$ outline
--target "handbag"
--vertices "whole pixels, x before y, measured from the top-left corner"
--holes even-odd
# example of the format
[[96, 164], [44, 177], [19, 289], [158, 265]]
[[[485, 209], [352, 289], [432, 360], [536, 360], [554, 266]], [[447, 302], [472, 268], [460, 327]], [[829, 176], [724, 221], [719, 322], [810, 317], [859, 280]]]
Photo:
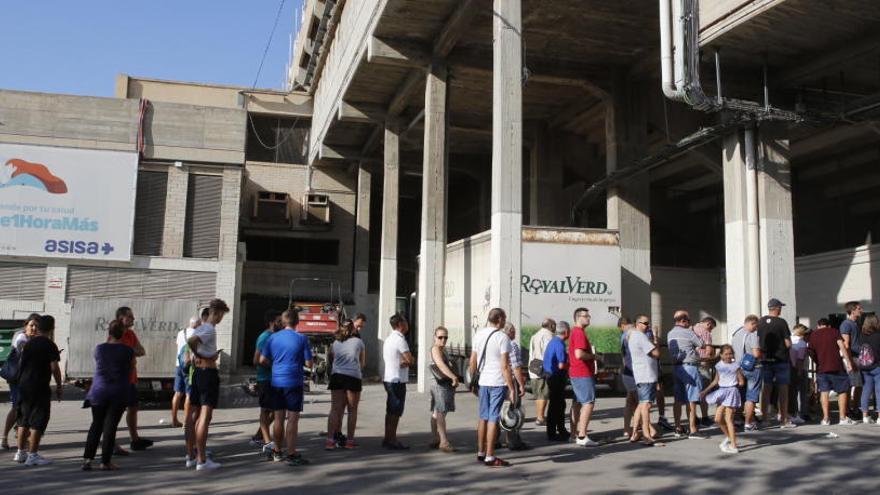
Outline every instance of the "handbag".
[[432, 363], [429, 367], [430, 371], [438, 385], [446, 386], [450, 386], [452, 384], [452, 380], [442, 372], [436, 364]]
[[530, 360], [528, 367], [528, 371], [534, 375], [538, 376], [539, 378], [543, 378], [544, 370], [543, 363], [543, 359], [534, 359]]
[[740, 363], [740, 367], [745, 371], [749, 371], [750, 372], [754, 370], [756, 366], [757, 362], [755, 356], [749, 353], [745, 353]]
[[486, 340], [483, 351], [476, 370], [471, 379], [469, 386], [470, 391], [475, 395], [479, 396], [479, 380], [481, 373], [483, 367], [485, 363], [486, 352], [489, 344], [489, 342], [494, 334], [500, 331], [500, 329], [496, 329], [490, 333]]

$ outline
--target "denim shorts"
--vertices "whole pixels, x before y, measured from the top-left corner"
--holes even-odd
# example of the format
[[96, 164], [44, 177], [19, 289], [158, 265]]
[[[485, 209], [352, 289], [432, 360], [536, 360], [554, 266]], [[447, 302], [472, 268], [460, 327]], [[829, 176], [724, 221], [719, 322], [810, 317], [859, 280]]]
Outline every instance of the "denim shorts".
[[176, 369], [174, 383], [174, 392], [179, 393], [187, 393], [187, 378], [185, 368], [178, 366]]
[[746, 384], [744, 387], [740, 387], [740, 390], [743, 402], [749, 402], [756, 403], [760, 402], [763, 382], [763, 374], [761, 368], [756, 368], [751, 371], [742, 370], [742, 374], [746, 380]]
[[383, 384], [387, 394], [386, 401], [386, 414], [399, 417], [403, 415], [406, 397], [406, 383], [392, 382], [383, 382]]
[[849, 376], [844, 372], [840, 372], [836, 373], [817, 373], [817, 387], [820, 392], [829, 392], [832, 390], [839, 394], [849, 392], [851, 386]]
[[505, 398], [507, 386], [480, 386], [479, 391], [479, 419], [495, 423], [499, 422], [500, 412]]
[[651, 383], [641, 383], [637, 384], [638, 400], [640, 402], [654, 403], [656, 397], [656, 381]]
[[673, 365], [674, 377], [674, 397], [676, 402], [684, 403], [689, 402], [700, 402], [700, 394], [703, 388], [702, 379], [699, 372], [699, 366], [687, 364]]
[[580, 377], [570, 379], [576, 401], [581, 404], [589, 404], [595, 402], [596, 389], [595, 386], [595, 378], [591, 377], [584, 378]]
[[768, 384], [785, 385], [790, 385], [790, 366], [789, 362], [774, 362], [764, 361], [762, 365], [763, 382]]

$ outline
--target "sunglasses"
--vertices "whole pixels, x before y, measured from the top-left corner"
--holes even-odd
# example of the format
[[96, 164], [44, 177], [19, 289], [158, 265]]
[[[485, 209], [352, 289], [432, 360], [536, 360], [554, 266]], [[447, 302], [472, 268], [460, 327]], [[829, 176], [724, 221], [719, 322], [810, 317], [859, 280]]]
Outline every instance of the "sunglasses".
[[436, 339], [443, 340], [448, 340], [448, 336], [439, 336], [435, 337]]
[[650, 321], [641, 321], [636, 323], [641, 324], [647, 326], [650, 324]]

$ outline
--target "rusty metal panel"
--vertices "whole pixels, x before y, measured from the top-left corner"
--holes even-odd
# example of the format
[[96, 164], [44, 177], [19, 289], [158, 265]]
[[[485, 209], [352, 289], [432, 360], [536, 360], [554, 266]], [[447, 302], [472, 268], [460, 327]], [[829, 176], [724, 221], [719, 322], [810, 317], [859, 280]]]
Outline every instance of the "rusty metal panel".
[[159, 299], [133, 300], [128, 299], [77, 298], [72, 301], [68, 347], [67, 376], [73, 378], [92, 377], [95, 368], [94, 355], [95, 346], [106, 341], [109, 322], [114, 318], [116, 309], [121, 306], [130, 306], [135, 314], [135, 331], [147, 354], [137, 359], [138, 374], [140, 378], [170, 378], [174, 376], [176, 361], [176, 336], [179, 330], [186, 327], [190, 318], [198, 313], [198, 304], [197, 300]]
[[606, 246], [615, 246], [619, 245], [619, 233], [613, 230], [572, 228], [528, 227], [522, 227], [522, 238], [523, 242], [535, 242], [559, 244], [572, 244]]

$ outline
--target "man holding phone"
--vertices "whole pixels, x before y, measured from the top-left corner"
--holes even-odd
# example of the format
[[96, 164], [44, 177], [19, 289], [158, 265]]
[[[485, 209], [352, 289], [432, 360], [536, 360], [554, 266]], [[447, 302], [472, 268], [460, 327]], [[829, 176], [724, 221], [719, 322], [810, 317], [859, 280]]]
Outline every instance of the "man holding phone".
[[[209, 302], [207, 321], [194, 330], [188, 342], [193, 355], [193, 364], [194, 368], [191, 387], [190, 400], [192, 406], [200, 409], [195, 426], [195, 439], [198, 459], [196, 465], [196, 470], [211, 470], [219, 468], [221, 464], [207, 458], [206, 449], [208, 433], [213, 411], [217, 407], [219, 396], [219, 386], [220, 382], [217, 361], [223, 349], [217, 349], [216, 340], [216, 327], [230, 310], [227, 305], [222, 299], [214, 299]], [[194, 452], [187, 452], [188, 456], [192, 459]], [[191, 418], [187, 416], [186, 420], [192, 422]]]

